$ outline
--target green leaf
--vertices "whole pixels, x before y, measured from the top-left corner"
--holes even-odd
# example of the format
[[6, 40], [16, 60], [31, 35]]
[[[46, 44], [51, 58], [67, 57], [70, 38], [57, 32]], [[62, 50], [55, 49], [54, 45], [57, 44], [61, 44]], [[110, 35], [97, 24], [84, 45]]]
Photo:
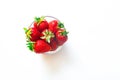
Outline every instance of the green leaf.
[[60, 33], [64, 36], [65, 36], [70, 32], [64, 31]]
[[39, 23], [44, 20], [45, 16], [40, 16], [42, 17], [35, 17], [34, 20], [35, 22]]
[[24, 28], [25, 33], [27, 33], [28, 29], [24, 27], [23, 30]]
[[26, 34], [27, 38], [31, 38], [30, 33], [31, 35], [31, 29], [29, 29]]
[[41, 16], [40, 19], [41, 17], [41, 21], [43, 21], [45, 17], [46, 16]]
[[58, 24], [59, 28], [64, 28], [64, 24], [60, 22]]
[[38, 23], [38, 21], [39, 23], [41, 19], [40, 18], [40, 17], [36, 17], [35, 16], [34, 21]]
[[28, 41], [27, 44], [26, 44], [29, 50], [33, 51], [33, 44], [35, 43]]
[[30, 41], [31, 35], [30, 37], [31, 31], [31, 29], [23, 28], [25, 32], [26, 36], [26, 40], [29, 41]]

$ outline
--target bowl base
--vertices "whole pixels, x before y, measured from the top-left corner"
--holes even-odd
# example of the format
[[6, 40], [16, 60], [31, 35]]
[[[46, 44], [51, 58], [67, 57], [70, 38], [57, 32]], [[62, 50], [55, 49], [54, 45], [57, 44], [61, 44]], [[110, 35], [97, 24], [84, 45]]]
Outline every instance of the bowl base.
[[61, 50], [62, 46], [60, 46], [54, 51], [45, 52], [44, 54], [54, 54]]

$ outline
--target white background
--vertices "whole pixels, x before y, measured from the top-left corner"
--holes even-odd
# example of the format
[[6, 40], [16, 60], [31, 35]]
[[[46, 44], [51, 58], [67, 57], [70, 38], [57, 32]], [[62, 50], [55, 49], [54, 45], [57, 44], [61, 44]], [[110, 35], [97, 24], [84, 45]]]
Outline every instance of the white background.
[[[0, 0], [0, 56], [0, 80], [120, 80], [120, 0], [58, 0], [4, 0]], [[69, 39], [60, 52], [54, 55], [38, 55], [29, 51], [26, 47], [25, 39], [25, 35], [22, 27], [26, 27], [34, 20], [32, 19], [36, 16], [41, 16], [43, 15], [50, 15], [59, 18], [60, 20], [64, 22], [67, 29], [70, 33], [69, 34]]]

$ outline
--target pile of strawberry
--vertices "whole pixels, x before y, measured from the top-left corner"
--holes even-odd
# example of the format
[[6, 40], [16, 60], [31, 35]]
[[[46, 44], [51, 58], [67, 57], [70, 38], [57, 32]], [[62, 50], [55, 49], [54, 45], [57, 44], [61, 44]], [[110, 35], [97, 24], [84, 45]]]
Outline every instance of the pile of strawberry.
[[24, 28], [26, 36], [27, 42], [27, 46], [30, 50], [35, 52], [38, 53], [44, 53], [50, 51], [54, 51], [60, 46], [61, 46], [67, 41], [68, 37], [67, 35], [68, 33], [65, 28], [64, 25], [64, 24], [57, 20], [53, 20], [49, 22], [46, 22], [48, 21], [44, 18], [46, 17], [36, 17], [33, 23], [33, 27], [28, 28]]

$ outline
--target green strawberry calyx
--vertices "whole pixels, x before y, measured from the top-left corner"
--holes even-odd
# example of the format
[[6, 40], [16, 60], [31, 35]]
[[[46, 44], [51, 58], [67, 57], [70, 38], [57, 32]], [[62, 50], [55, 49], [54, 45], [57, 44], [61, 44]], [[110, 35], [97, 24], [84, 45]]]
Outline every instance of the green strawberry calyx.
[[66, 35], [70, 32], [68, 32], [65, 30], [61, 32], [60, 31], [61, 35], [66, 36], [68, 36]]
[[28, 30], [28, 29], [24, 27], [23, 30], [24, 28], [25, 34]]
[[27, 41], [27, 44], [26, 44], [29, 50], [33, 51], [34, 49], [34, 43], [36, 42]]
[[27, 40], [28, 38], [28, 41], [31, 37], [30, 35], [31, 33], [32, 28], [31, 30], [31, 28], [27, 29], [28, 28], [23, 28], [25, 32]]
[[44, 21], [45, 16], [40, 16], [42, 17], [36, 17], [35, 16], [34, 21], [37, 22], [37, 26], [38, 25], [43, 21]]
[[59, 20], [58, 25], [58, 27], [61, 28], [65, 28], [63, 22], [62, 24]]
[[64, 31], [60, 31], [60, 34], [64, 36], [68, 36], [66, 35], [70, 32], [67, 32], [64, 26], [64, 23], [61, 23], [59, 20], [58, 25], [58, 27]]
[[53, 33], [51, 32], [53, 31], [51, 31], [47, 29], [43, 32], [42, 31], [43, 36], [39, 38], [47, 40], [46, 41], [46, 42], [50, 43], [51, 38], [54, 38], [55, 37]]

